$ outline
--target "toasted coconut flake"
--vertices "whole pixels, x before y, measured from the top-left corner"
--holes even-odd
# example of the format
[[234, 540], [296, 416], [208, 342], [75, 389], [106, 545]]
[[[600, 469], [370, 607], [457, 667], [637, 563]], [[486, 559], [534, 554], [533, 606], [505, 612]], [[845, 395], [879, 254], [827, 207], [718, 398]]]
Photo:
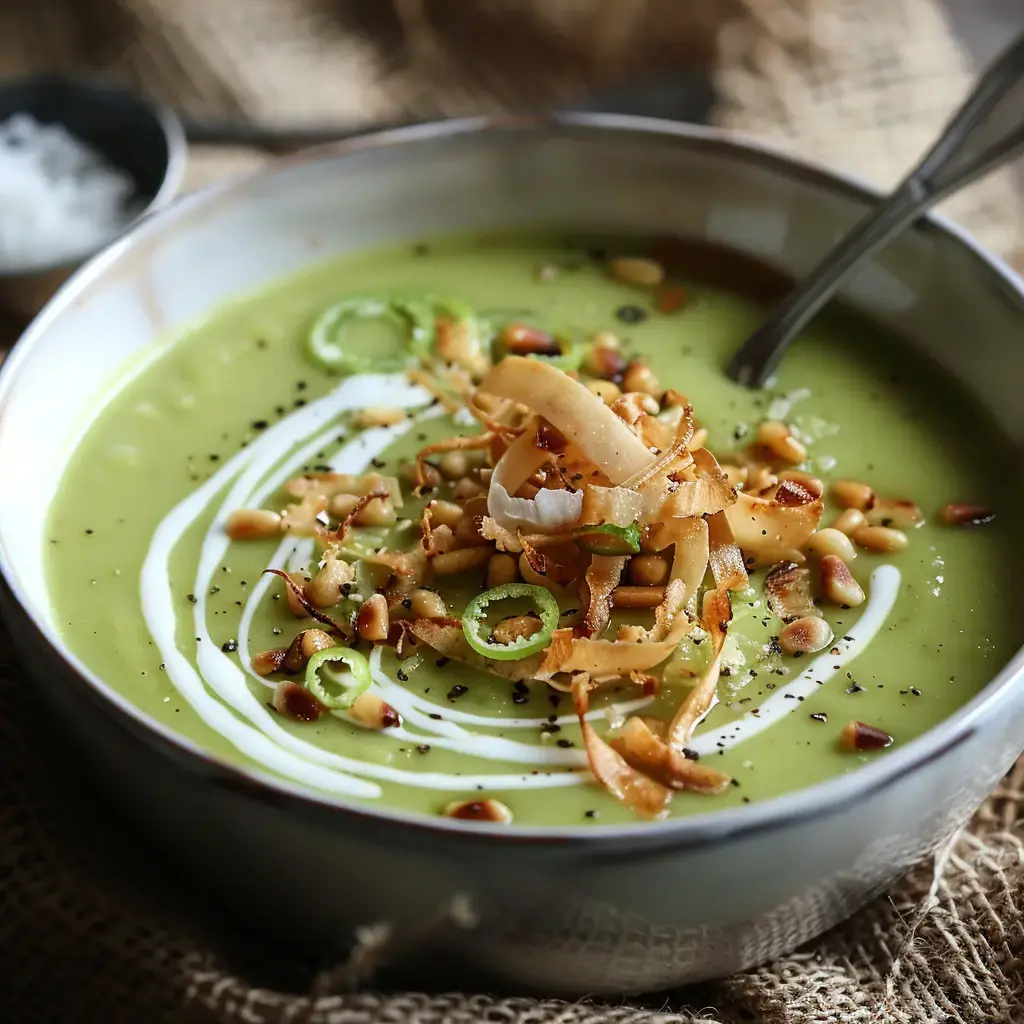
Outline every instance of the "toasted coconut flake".
[[764, 587], [769, 607], [773, 614], [784, 622], [789, 622], [809, 616], [821, 615], [813, 601], [810, 570], [791, 562], [785, 562], [773, 569], [765, 579]]
[[693, 410], [688, 405], [683, 411], [673, 443], [654, 460], [623, 482], [620, 486], [633, 490], [638, 490], [645, 484], [674, 466], [676, 462], [685, 457], [685, 462], [689, 463], [693, 460], [686, 452], [694, 433]]
[[[775, 554], [781, 550], [801, 550], [817, 527], [823, 511], [823, 502], [815, 497], [801, 504], [783, 504], [774, 499], [756, 496], [740, 491], [735, 502], [725, 510], [736, 541], [744, 554], [763, 564], [769, 554]], [[787, 489], [787, 495], [796, 496], [796, 490]], [[809, 496], [809, 492], [800, 487], [803, 492]]]
[[669, 542], [675, 546], [669, 582], [666, 586], [664, 599], [655, 612], [655, 622], [648, 636], [648, 641], [678, 643], [693, 626], [684, 610], [695, 596], [705, 576], [709, 561], [709, 524], [702, 518], [688, 519], [669, 519], [658, 525], [658, 543]]
[[542, 416], [578, 447], [588, 461], [601, 468], [613, 484], [618, 484], [632, 476], [654, 461], [654, 457], [639, 438], [595, 395], [556, 367], [540, 361], [521, 357], [508, 357], [495, 366], [480, 385], [482, 392], [522, 403]]
[[597, 780], [619, 801], [633, 810], [637, 815], [647, 818], [663, 817], [671, 800], [672, 790], [648, 777], [627, 762], [625, 758], [599, 736], [586, 718], [589, 707], [590, 678], [583, 674], [577, 674], [572, 680], [572, 695], [590, 767]]
[[628, 719], [610, 745], [623, 757], [626, 762], [650, 778], [672, 790], [685, 790], [714, 796], [724, 791], [730, 784], [730, 777], [716, 770], [688, 758], [680, 751], [670, 746], [655, 734], [644, 720], [634, 716]]
[[584, 615], [579, 627], [582, 634], [587, 637], [600, 637], [609, 625], [611, 613], [611, 597], [621, 578], [627, 561], [627, 557], [594, 555], [586, 572], [582, 589], [582, 596], [586, 604]]
[[695, 729], [717, 702], [717, 687], [720, 675], [723, 646], [732, 614], [731, 605], [727, 592], [719, 589], [705, 594], [701, 619], [701, 625], [710, 635], [713, 647], [713, 658], [700, 681], [684, 700], [673, 719], [668, 731], [668, 741], [671, 746], [681, 750], [688, 743]]
[[718, 590], [738, 590], [746, 588], [750, 583], [740, 548], [735, 541], [729, 521], [723, 510], [707, 517], [709, 540], [709, 562]]
[[584, 672], [596, 678], [616, 678], [630, 675], [634, 671], [645, 672], [657, 666], [671, 655], [678, 645], [678, 641], [653, 642], [648, 640], [637, 642], [574, 637], [572, 628], [557, 629], [536, 676], [546, 680], [560, 673]]
[[580, 522], [587, 525], [600, 524], [609, 524], [625, 527], [641, 520], [645, 510], [645, 498], [635, 491], [622, 487], [606, 487], [599, 485], [589, 485], [583, 491], [583, 501]]

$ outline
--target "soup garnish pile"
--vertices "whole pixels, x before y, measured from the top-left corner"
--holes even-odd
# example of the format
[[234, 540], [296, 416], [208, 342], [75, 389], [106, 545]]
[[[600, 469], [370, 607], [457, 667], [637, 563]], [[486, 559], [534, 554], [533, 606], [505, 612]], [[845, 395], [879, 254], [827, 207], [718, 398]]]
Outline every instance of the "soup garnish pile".
[[[932, 661], [902, 661], [881, 684], [859, 668], [905, 618], [915, 628], [908, 590], [935, 590], [925, 609], [942, 605], [947, 538], [954, 573], [988, 551], [1000, 524], [971, 479], [951, 475], [938, 437], [923, 458], [946, 475], [922, 497], [894, 451], [875, 482], [867, 464], [832, 456], [849, 409], [826, 393], [823, 415], [793, 413], [813, 396], [806, 387], [757, 397], [710, 376], [744, 332], [738, 324], [710, 339], [706, 361], [659, 358], [667, 342], [699, 348], [719, 304], [743, 302], [692, 282], [646, 254], [590, 258], [483, 245], [474, 255], [510, 292], [506, 309], [484, 287], [456, 299], [448, 261], [466, 273], [465, 251], [439, 249], [435, 289], [410, 287], [403, 277], [323, 303], [327, 278], [295, 290], [307, 319], [282, 298], [284, 327], [245, 357], [257, 364], [268, 347], [281, 354], [259, 384], [277, 379], [274, 417], [251, 420], [242, 448], [234, 456], [188, 454], [189, 481], [164, 488], [140, 566], [117, 567], [142, 582], [132, 633], [157, 656], [163, 704], [187, 702], [202, 743], [215, 734], [241, 757], [308, 786], [367, 801], [416, 792], [394, 803], [451, 817], [491, 822], [654, 819], [747, 801], [756, 770], [796, 774], [762, 796], [840, 771], [921, 731], [977, 689], [1012, 645], [1012, 630], [985, 625], [985, 635], [950, 644], [948, 661], [976, 660], [971, 690], [946, 693], [916, 728], [908, 723], [908, 705], [939, 684]], [[118, 404], [157, 405], [142, 392], [161, 387], [155, 367], [127, 386], [89, 436], [118, 427]], [[211, 438], [226, 424], [234, 388], [225, 370], [198, 387], [222, 408], [195, 436]], [[216, 317], [168, 350], [188, 373], [203, 338], [233, 329]], [[107, 470], [123, 482], [151, 471], [143, 453], [116, 462], [109, 433], [103, 443]], [[898, 400], [909, 460], [928, 432], [904, 414], [915, 394]], [[75, 499], [79, 457], [55, 506], [54, 540]], [[941, 648], [950, 617], [939, 611], [936, 625], [908, 644]], [[865, 367], [845, 353], [847, 375], [839, 385], [857, 390]], [[860, 445], [881, 465], [888, 457], [869, 430]], [[54, 567], [59, 614], [62, 577], [91, 568]], [[202, 418], [201, 398], [173, 414]], [[964, 597], [974, 603], [995, 600], [987, 586]], [[304, 365], [301, 389], [280, 371]], [[511, 267], [523, 274], [529, 287], [507, 287]]]

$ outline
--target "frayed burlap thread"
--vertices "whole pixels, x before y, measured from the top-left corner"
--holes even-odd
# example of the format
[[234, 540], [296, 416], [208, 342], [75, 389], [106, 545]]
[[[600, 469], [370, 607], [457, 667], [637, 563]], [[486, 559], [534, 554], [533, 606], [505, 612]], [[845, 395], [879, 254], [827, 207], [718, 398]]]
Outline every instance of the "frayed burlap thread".
[[[358, 936], [350, 960], [320, 974], [297, 965], [285, 982], [272, 982], [222, 922], [212, 921], [186, 883], [87, 782], [25, 678], [0, 630], [0, 1020], [28, 1024], [327, 1024], [688, 1024], [700, 1020], [747, 1024], [1019, 1024], [1024, 1020], [1024, 762], [1018, 766], [957, 838], [848, 922], [799, 951], [745, 974], [694, 990], [615, 1003], [500, 998], [494, 995], [383, 990], [380, 983], [402, 940], [382, 922]], [[33, 4], [0, 5], [0, 72], [84, 64], [123, 75], [186, 110], [267, 119], [303, 112], [309, 117], [366, 120], [558, 103], [641, 67], [690, 65], [703, 57], [711, 30], [719, 38], [717, 123], [762, 136], [796, 153], [890, 186], [911, 165], [968, 87], [970, 71], [932, 0], [693, 0], [628, 0], [609, 21], [587, 36], [595, 0], [481, 0], [478, 44], [468, 54], [449, 15], [467, 5], [433, 0], [400, 3], [407, 21], [388, 33], [382, 5], [326, 0], [246, 0], [189, 0], [40, 0]], [[1024, 241], [1022, 199], [1009, 173], [981, 182], [946, 207], [999, 253], [1010, 254]], [[195, 158], [190, 175], [194, 184], [262, 159], [242, 151]], [[425, 46], [409, 46], [408, 34], [425, 14], [432, 36]], [[341, 18], [363, 8], [362, 21]]]

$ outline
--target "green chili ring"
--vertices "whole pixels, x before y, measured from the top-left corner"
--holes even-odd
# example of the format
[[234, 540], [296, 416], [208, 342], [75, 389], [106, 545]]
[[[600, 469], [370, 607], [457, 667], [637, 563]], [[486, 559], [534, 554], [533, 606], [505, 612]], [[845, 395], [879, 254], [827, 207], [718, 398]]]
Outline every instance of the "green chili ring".
[[[344, 710], [350, 707], [358, 697], [370, 687], [372, 679], [369, 664], [366, 658], [356, 651], [339, 646], [334, 646], [315, 652], [307, 663], [305, 675], [305, 689], [329, 710]], [[320, 670], [326, 663], [340, 661], [348, 666], [355, 681], [354, 685], [345, 688], [341, 694], [329, 693], [319, 675]]]
[[[558, 624], [560, 613], [558, 605], [550, 593], [542, 587], [530, 584], [512, 583], [493, 588], [475, 597], [467, 606], [462, 618], [462, 628], [467, 641], [476, 652], [493, 660], [519, 660], [541, 651], [547, 647]], [[532, 636], [519, 638], [508, 644], [495, 644], [484, 635], [482, 627], [483, 612], [492, 603], [515, 598], [525, 598], [530, 600], [541, 618], [542, 628]]]
[[429, 350], [435, 334], [432, 307], [427, 303], [415, 301], [398, 301], [372, 296], [355, 296], [338, 302], [323, 312], [314, 323], [307, 338], [308, 352], [313, 361], [326, 369], [357, 373], [367, 372], [375, 370], [387, 372], [401, 369], [404, 364], [403, 358], [383, 359], [378, 355], [362, 356], [346, 352], [343, 342], [344, 330], [355, 320], [377, 320], [389, 323], [402, 338], [407, 337], [410, 351], [418, 356]]
[[611, 556], [619, 556], [637, 554], [640, 550], [641, 531], [637, 523], [623, 527], [612, 524], [598, 524], [579, 528], [575, 539], [580, 547], [592, 554]]

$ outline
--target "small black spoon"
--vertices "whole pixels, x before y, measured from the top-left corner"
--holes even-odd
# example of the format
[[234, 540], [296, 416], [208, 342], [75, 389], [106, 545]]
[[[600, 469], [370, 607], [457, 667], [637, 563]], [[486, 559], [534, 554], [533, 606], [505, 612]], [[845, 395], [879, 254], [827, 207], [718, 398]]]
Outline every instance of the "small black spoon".
[[799, 331], [834, 294], [850, 270], [863, 259], [876, 251], [938, 201], [999, 166], [1024, 149], [1024, 33], [988, 68], [923, 160], [877, 209], [867, 215], [825, 255], [803, 281], [773, 310], [765, 321], [734, 355], [725, 372], [734, 380], [750, 388], [763, 388]]

